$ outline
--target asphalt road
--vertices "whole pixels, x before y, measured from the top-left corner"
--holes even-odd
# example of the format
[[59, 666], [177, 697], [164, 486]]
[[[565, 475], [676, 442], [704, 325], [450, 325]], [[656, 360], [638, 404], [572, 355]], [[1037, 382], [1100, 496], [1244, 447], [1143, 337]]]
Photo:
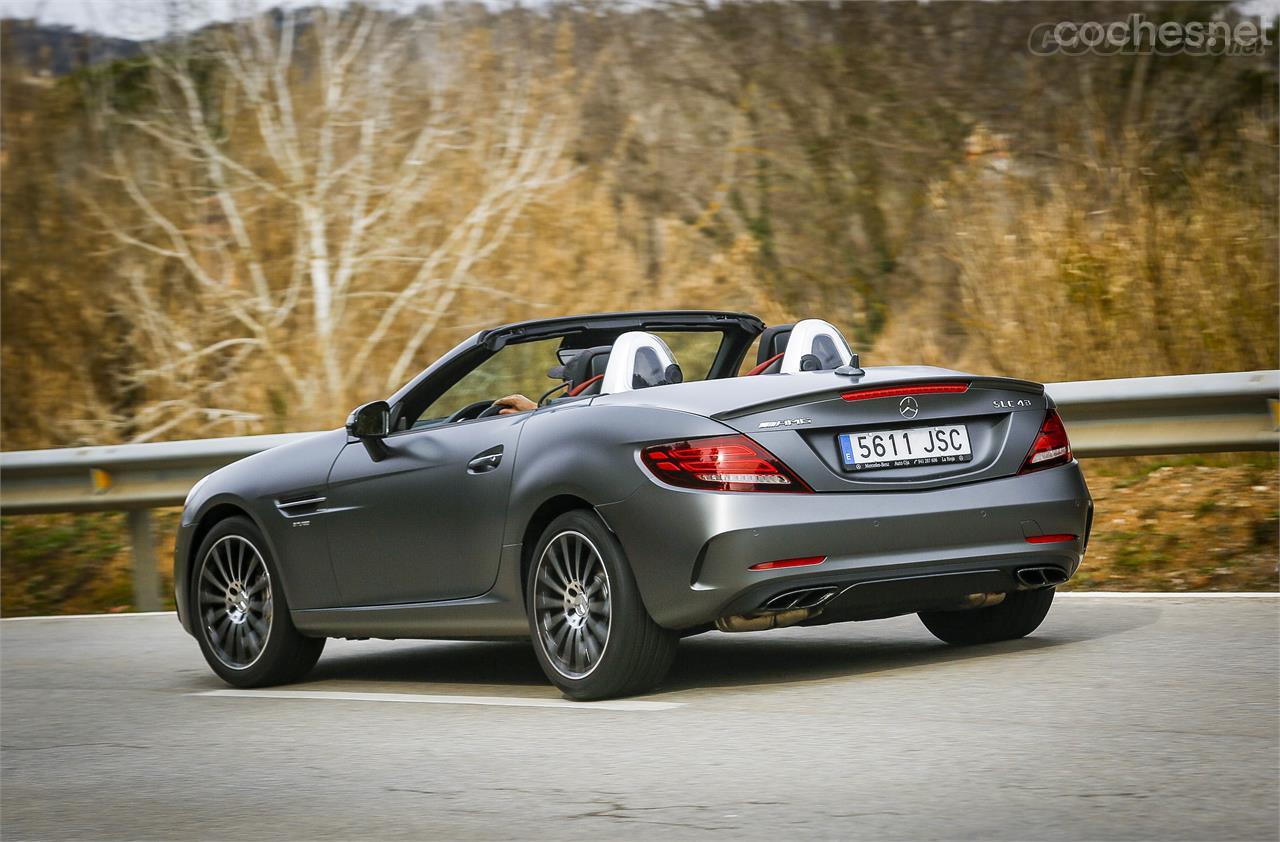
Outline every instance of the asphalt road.
[[[667, 684], [634, 710], [560, 705], [526, 646], [500, 643], [331, 642], [310, 682], [289, 688], [322, 697], [192, 695], [222, 689], [171, 615], [0, 622], [0, 834], [6, 839], [702, 838], [1277, 839], [1280, 795], [1280, 598], [1173, 599], [1076, 597], [1060, 599], [1035, 637], [979, 649], [953, 649], [936, 642], [914, 618], [733, 636], [713, 633], [685, 641]], [[402, 702], [340, 694], [398, 694]]]

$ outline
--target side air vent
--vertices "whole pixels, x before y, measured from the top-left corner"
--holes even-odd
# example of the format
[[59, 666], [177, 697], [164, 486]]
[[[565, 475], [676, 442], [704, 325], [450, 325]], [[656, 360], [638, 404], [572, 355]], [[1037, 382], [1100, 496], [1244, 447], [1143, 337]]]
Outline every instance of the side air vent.
[[315, 513], [325, 502], [326, 498], [322, 496], [308, 496], [291, 500], [280, 500], [275, 503], [279, 512], [286, 517], [290, 517]]

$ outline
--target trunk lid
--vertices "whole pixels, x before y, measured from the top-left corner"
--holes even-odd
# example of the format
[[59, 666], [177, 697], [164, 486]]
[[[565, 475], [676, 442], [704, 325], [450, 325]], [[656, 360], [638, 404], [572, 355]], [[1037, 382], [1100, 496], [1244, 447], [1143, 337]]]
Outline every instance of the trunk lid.
[[[817, 492], [890, 491], [940, 487], [1013, 475], [1018, 471], [1035, 439], [1049, 404], [1042, 385], [1009, 378], [983, 377], [929, 367], [885, 367], [867, 370], [865, 377], [853, 378], [822, 373], [769, 376], [770, 380], [784, 381], [757, 395], [761, 400], [711, 414], [714, 419], [748, 435], [773, 452]], [[789, 396], [776, 391], [782, 385], [791, 385]]]

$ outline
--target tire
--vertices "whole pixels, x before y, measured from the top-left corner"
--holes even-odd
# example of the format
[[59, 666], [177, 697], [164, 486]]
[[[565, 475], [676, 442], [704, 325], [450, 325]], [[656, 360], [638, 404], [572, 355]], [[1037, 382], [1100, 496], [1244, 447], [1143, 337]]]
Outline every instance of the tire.
[[680, 634], [658, 626], [646, 611], [620, 543], [594, 512], [579, 510], [560, 515], [545, 529], [533, 553], [526, 584], [526, 606], [536, 657], [550, 681], [571, 699], [587, 701], [641, 693], [655, 687], [667, 673], [674, 657]]
[[990, 607], [971, 610], [922, 612], [918, 615], [926, 628], [940, 640], [953, 645], [972, 645], [1021, 638], [1033, 632], [1045, 618], [1054, 598], [1054, 588], [1042, 588], [1036, 590], [1009, 592], [1003, 601]]
[[231, 517], [216, 524], [201, 543], [194, 566], [190, 597], [196, 636], [205, 659], [216, 674], [232, 686], [248, 688], [293, 682], [303, 677], [315, 665], [325, 645], [325, 638], [304, 637], [293, 625], [277, 566], [258, 527], [245, 517]]

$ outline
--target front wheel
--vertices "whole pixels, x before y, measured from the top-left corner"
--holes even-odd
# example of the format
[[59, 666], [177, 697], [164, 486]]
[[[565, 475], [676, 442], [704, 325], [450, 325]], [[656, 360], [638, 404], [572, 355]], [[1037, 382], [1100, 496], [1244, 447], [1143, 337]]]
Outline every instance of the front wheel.
[[212, 670], [230, 684], [241, 688], [286, 683], [300, 679], [313, 667], [322, 652], [326, 639], [302, 636], [293, 625], [276, 566], [256, 525], [245, 517], [231, 517], [214, 525], [199, 548], [192, 584], [192, 608], [199, 645]]
[[549, 679], [568, 697], [585, 701], [641, 693], [660, 683], [672, 663], [680, 635], [656, 625], [645, 608], [619, 541], [592, 511], [572, 511], [557, 518], [547, 527], [536, 547], [528, 575], [526, 601], [536, 656]]
[[946, 644], [971, 645], [1021, 638], [1033, 632], [1043, 621], [1054, 599], [1054, 588], [1042, 588], [1035, 590], [1011, 592], [998, 604], [985, 608], [955, 611], [922, 612], [918, 615], [927, 629]]

